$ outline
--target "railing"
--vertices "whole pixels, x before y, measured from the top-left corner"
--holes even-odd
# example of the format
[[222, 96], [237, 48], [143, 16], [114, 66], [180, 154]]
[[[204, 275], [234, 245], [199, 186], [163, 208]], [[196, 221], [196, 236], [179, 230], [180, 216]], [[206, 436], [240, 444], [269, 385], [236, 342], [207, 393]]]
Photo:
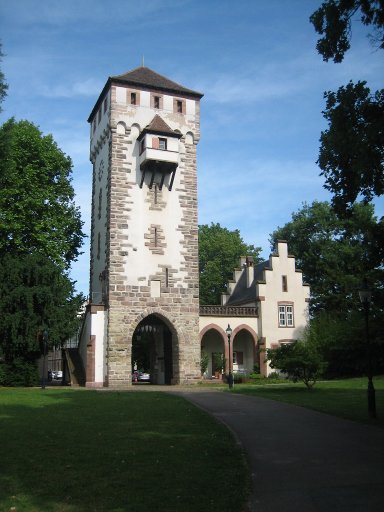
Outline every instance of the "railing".
[[258, 307], [234, 306], [227, 306], [209, 305], [207, 306], [200, 306], [199, 310], [200, 316], [214, 316], [237, 317], [258, 317]]

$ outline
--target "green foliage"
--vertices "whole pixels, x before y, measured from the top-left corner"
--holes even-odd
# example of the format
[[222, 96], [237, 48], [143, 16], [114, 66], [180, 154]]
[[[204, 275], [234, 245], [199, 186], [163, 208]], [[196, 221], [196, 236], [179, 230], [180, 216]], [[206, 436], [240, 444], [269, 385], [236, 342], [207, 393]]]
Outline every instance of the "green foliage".
[[333, 193], [332, 203], [338, 213], [342, 213], [351, 209], [352, 205], [361, 193], [365, 202], [371, 201], [374, 196], [381, 196], [384, 192], [384, 161], [383, 157], [384, 139], [384, 89], [372, 94], [364, 81], [356, 84], [349, 82], [347, 86], [340, 87], [336, 93], [329, 91], [325, 93], [326, 108], [323, 114], [329, 125], [328, 130], [322, 132], [320, 139], [321, 143], [318, 162], [325, 180], [325, 188]]
[[276, 369], [286, 374], [295, 381], [302, 381], [308, 388], [312, 388], [321, 373], [322, 367], [322, 361], [320, 355], [314, 346], [309, 343], [300, 341], [288, 344], [284, 344], [275, 349], [267, 349], [267, 358], [272, 369]]
[[78, 257], [83, 235], [79, 209], [73, 204], [74, 192], [71, 183], [71, 160], [58, 147], [51, 135], [43, 136], [39, 129], [28, 121], [16, 122], [11, 118], [0, 129], [0, 251], [23, 253], [40, 252], [58, 264], [67, 269], [72, 261]]
[[221, 372], [225, 370], [226, 360], [223, 353], [219, 352], [214, 352], [213, 355], [213, 359], [212, 364], [213, 362], [213, 367], [214, 371], [218, 371]]
[[200, 302], [202, 305], [213, 304], [219, 304], [221, 293], [226, 291], [227, 282], [232, 278], [234, 269], [238, 267], [240, 256], [253, 256], [255, 263], [260, 261], [259, 255], [261, 248], [246, 244], [241, 237], [239, 230], [231, 231], [217, 224], [211, 223], [211, 225], [199, 225], [199, 261], [200, 283]]
[[10, 363], [4, 363], [0, 362], [0, 386], [14, 387], [20, 386], [25, 387], [38, 385], [39, 381], [39, 376], [37, 367], [34, 362], [27, 361], [23, 358], [16, 358]]
[[202, 351], [201, 354], [200, 365], [201, 375], [204, 375], [206, 372], [208, 368], [209, 362], [209, 356], [206, 352]]
[[384, 5], [382, 0], [327, 0], [322, 3], [320, 8], [311, 15], [310, 20], [318, 34], [324, 36], [317, 42], [317, 49], [325, 61], [333, 59], [336, 64], [342, 61], [346, 52], [350, 47], [351, 31], [351, 22], [355, 14], [359, 13], [361, 22], [366, 26], [372, 25], [375, 31], [372, 38], [379, 48], [384, 48]]
[[299, 210], [292, 214], [292, 220], [282, 227], [277, 228], [271, 235], [270, 241], [272, 248], [280, 238], [287, 241], [291, 253], [295, 255], [298, 267], [303, 271], [304, 280], [311, 288], [310, 308], [312, 315], [321, 311], [331, 311], [346, 316], [352, 310], [356, 310], [357, 291], [364, 277], [368, 277], [376, 293], [375, 300], [376, 304], [384, 304], [382, 295], [383, 285], [383, 273], [382, 262], [384, 258], [384, 221], [377, 222], [372, 205], [354, 204], [349, 217], [340, 219], [328, 203], [315, 201], [310, 205], [306, 204]]
[[47, 328], [49, 335], [49, 346], [59, 346], [75, 332], [78, 326], [77, 316], [83, 297], [74, 293], [74, 285], [58, 266], [48, 259], [40, 254], [15, 254], [0, 253], [0, 356], [6, 364], [14, 364], [17, 359], [34, 362], [41, 355], [40, 337], [43, 330]]
[[[2, 111], [1, 104], [6, 96], [7, 94], [8, 85], [7, 84], [5, 81], [5, 77], [3, 73], [0, 68], [0, 114]], [[1, 49], [2, 47], [1, 42], [0, 45], [0, 63], [2, 60], [3, 54]]]

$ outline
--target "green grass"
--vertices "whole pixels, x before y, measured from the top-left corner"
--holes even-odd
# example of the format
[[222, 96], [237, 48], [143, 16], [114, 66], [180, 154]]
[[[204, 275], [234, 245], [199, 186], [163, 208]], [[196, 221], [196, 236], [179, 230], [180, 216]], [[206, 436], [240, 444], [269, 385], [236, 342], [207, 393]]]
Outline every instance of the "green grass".
[[242, 384], [235, 386], [234, 392], [253, 395], [289, 403], [305, 407], [336, 416], [375, 425], [384, 428], [384, 375], [373, 379], [376, 395], [377, 419], [370, 419], [368, 414], [367, 393], [367, 378], [359, 378], [319, 382], [310, 391], [301, 383], [295, 384], [289, 383], [261, 385], [252, 385]]
[[218, 422], [180, 397], [154, 392], [100, 392], [87, 390], [55, 389], [0, 389], [0, 511], [57, 512], [126, 512], [130, 511], [183, 512], [204, 510], [241, 511], [249, 489], [249, 477], [244, 455], [227, 429]]

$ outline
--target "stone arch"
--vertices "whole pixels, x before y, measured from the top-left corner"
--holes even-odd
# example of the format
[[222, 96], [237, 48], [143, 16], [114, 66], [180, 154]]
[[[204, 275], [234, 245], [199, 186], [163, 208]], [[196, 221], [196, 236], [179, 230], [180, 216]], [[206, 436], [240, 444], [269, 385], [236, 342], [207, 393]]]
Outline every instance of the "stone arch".
[[180, 344], [184, 339], [184, 335], [176, 319], [160, 308], [147, 308], [133, 320], [128, 331], [128, 339], [131, 346], [131, 363], [134, 367], [135, 348], [137, 345], [137, 339], [141, 329], [143, 332], [139, 335], [148, 341], [151, 338], [148, 357], [150, 368], [151, 382], [155, 384], [171, 384], [178, 383], [180, 379]]
[[260, 355], [258, 349], [258, 336], [254, 329], [247, 324], [244, 323], [237, 326], [233, 329], [232, 336], [233, 367], [233, 372], [244, 372], [248, 373], [253, 371], [254, 364], [257, 364], [260, 368]]
[[125, 135], [126, 131], [126, 126], [125, 122], [121, 121], [118, 121], [116, 127], [116, 133], [119, 135]]
[[136, 140], [140, 134], [141, 130], [141, 128], [139, 124], [137, 123], [133, 123], [131, 126], [129, 140]]
[[[200, 332], [200, 336], [201, 350], [207, 354], [208, 358], [208, 366], [206, 374], [203, 377], [210, 379], [212, 378], [221, 379], [221, 373], [216, 365], [217, 365], [219, 357], [217, 354], [221, 354], [225, 359], [225, 363], [228, 359], [228, 349], [226, 341], [227, 337], [223, 328], [216, 324], [212, 323], [204, 327]], [[226, 372], [226, 367], [222, 369]]]
[[185, 143], [188, 144], [194, 144], [194, 134], [191, 132], [187, 132], [185, 136]]

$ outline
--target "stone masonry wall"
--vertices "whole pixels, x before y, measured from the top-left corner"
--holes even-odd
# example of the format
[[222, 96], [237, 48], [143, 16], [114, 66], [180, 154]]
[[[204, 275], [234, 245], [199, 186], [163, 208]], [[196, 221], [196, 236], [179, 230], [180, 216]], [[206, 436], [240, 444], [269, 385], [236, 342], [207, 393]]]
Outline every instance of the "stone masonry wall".
[[[107, 239], [108, 297], [109, 318], [106, 353], [107, 363], [107, 386], [131, 386], [131, 359], [132, 337], [135, 329], [140, 321], [150, 314], [154, 314], [164, 321], [172, 332], [173, 342], [173, 383], [190, 382], [199, 378], [200, 370], [198, 259], [196, 144], [185, 144], [185, 153], [177, 170], [180, 177], [179, 185], [170, 193], [177, 194], [182, 219], [175, 229], [181, 233], [181, 246], [173, 248], [182, 252], [182, 264], [180, 269], [168, 268], [167, 272], [168, 282], [166, 282], [164, 265], [159, 264], [155, 276], [161, 276], [161, 296], [157, 298], [151, 297], [149, 281], [136, 286], [128, 282], [124, 269], [133, 248], [129, 236], [129, 226], [135, 221], [132, 188], [139, 186], [133, 179], [131, 154], [133, 145], [129, 139], [130, 127], [127, 125], [125, 134], [117, 133], [116, 128], [117, 121], [124, 113], [125, 105], [116, 104], [114, 92], [112, 88], [110, 164], [108, 195]], [[157, 226], [158, 246], [154, 247], [154, 227], [147, 223], [148, 232], [143, 232], [143, 239], [147, 240], [149, 253], [167, 246], [167, 241], [162, 239], [161, 225]], [[186, 273], [182, 284], [178, 278], [178, 272]], [[198, 131], [198, 123], [194, 128]]]

